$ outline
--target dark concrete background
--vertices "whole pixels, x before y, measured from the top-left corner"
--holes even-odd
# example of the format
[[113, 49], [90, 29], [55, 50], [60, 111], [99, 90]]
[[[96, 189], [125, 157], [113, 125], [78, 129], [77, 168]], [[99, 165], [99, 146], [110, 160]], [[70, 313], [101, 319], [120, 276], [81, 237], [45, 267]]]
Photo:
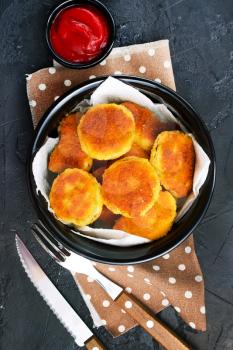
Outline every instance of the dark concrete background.
[[[191, 103], [204, 119], [213, 138], [217, 156], [217, 180], [215, 193], [209, 210], [195, 234], [196, 249], [205, 276], [207, 316], [207, 333], [199, 333], [191, 330], [176, 314], [170, 307], [159, 315], [195, 349], [212, 350], [233, 350], [233, 176], [233, 0], [130, 0], [105, 0], [116, 20], [117, 28], [117, 45], [125, 45], [150, 41], [166, 38], [170, 40], [171, 53], [178, 92]], [[47, 66], [51, 63], [44, 38], [44, 27], [50, 10], [59, 0], [0, 0], [0, 7], [0, 252], [0, 350], [40, 350], [44, 349], [63, 350], [78, 349], [73, 340], [46, 305], [26, 276], [19, 261], [14, 242], [15, 231], [19, 233], [52, 280], [74, 308], [91, 327], [92, 322], [87, 310], [69, 273], [58, 267], [42, 250], [31, 236], [30, 225], [36, 218], [28, 197], [25, 176], [25, 157], [32, 133], [32, 126], [25, 88], [25, 74]], [[109, 349], [120, 350], [149, 350], [161, 348], [152, 339], [139, 328], [134, 329], [117, 339], [113, 339], [102, 327], [96, 333]]]

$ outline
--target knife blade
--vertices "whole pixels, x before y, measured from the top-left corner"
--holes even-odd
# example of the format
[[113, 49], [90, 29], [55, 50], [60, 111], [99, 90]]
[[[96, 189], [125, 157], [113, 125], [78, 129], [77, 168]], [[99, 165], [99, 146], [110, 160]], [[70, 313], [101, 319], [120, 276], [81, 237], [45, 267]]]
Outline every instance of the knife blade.
[[66, 329], [71, 335], [79, 347], [86, 345], [88, 349], [90, 345], [93, 348], [103, 349], [102, 345], [99, 342], [94, 336], [92, 332], [86, 325], [64, 298], [47, 276], [33, 257], [17, 234], [15, 237], [17, 250], [22, 264], [26, 273], [33, 284], [36, 288], [39, 293], [56, 316]]

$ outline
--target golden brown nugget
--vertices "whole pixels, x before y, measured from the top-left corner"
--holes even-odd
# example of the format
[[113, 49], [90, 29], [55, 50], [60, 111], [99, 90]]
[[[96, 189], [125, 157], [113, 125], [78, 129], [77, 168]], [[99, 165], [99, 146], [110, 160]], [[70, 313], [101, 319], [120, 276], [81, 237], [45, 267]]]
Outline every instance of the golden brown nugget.
[[142, 148], [147, 151], [150, 151], [153, 145], [154, 141], [159, 133], [165, 130], [174, 130], [178, 128], [175, 122], [168, 122], [164, 123], [160, 121], [158, 117], [148, 109], [139, 105], [135, 103], [128, 102], [121, 103], [130, 110], [133, 114], [135, 121], [135, 138], [134, 142], [138, 144]]
[[105, 170], [103, 177], [102, 192], [104, 200], [104, 204], [108, 207], [109, 210], [116, 214], [120, 214], [127, 217], [136, 217], [140, 215], [144, 215], [154, 204], [158, 198], [160, 187], [159, 178], [155, 170], [147, 160], [143, 158], [133, 157], [127, 157], [113, 163], [110, 167]]
[[49, 170], [55, 173], [60, 173], [68, 168], [80, 168], [84, 170], [90, 170], [92, 163], [92, 159], [86, 154], [82, 151], [79, 140], [77, 132], [77, 126], [80, 120], [81, 116], [77, 113], [67, 116], [62, 119], [59, 126], [59, 130], [60, 138], [58, 143], [55, 147], [50, 156], [48, 167]]
[[135, 122], [132, 114], [126, 107], [112, 103], [110, 104], [101, 104], [91, 107], [81, 118], [78, 128], [78, 133], [82, 150], [94, 159], [102, 160], [115, 159], [129, 151], [132, 145], [135, 133]]
[[140, 216], [136, 218], [130, 218], [122, 217], [116, 221], [116, 223], [113, 228], [115, 229], [122, 230], [129, 233], [147, 238], [151, 240], [155, 240], [160, 238], [166, 235], [170, 230], [172, 226], [176, 216], [176, 202], [173, 196], [169, 192], [165, 191], [161, 191], [158, 200], [154, 205], [144, 216]]
[[49, 197], [50, 201], [50, 205], [57, 217], [60, 220], [67, 224], [72, 224], [76, 226], [83, 226], [88, 225], [95, 221], [100, 215], [102, 211], [103, 203], [100, 186], [94, 177], [86, 171], [79, 169], [67, 169], [59, 175], [57, 177], [53, 182]]
[[195, 163], [195, 153], [192, 138], [186, 134], [180, 131], [164, 131], [157, 138], [152, 149], [150, 161], [155, 168], [160, 178], [162, 186], [172, 193], [177, 198], [185, 197], [192, 191], [193, 178]]

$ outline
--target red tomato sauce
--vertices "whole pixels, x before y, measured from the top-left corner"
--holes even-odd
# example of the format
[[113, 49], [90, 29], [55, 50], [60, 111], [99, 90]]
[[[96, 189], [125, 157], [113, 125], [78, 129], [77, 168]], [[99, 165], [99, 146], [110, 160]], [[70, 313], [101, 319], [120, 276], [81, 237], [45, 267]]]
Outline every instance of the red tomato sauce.
[[101, 54], [108, 43], [109, 37], [110, 35], [108, 22], [103, 13], [98, 9], [90, 5], [86, 5], [82, 6], [76, 6], [67, 8], [59, 12], [51, 26], [50, 31], [50, 42], [56, 54], [67, 61], [75, 63], [83, 63], [91, 61]]

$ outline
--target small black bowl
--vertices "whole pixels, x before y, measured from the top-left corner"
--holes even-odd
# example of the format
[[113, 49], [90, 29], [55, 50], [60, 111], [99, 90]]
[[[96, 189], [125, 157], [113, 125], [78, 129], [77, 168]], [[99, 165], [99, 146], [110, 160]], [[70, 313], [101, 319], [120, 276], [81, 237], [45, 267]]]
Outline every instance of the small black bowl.
[[29, 188], [38, 216], [51, 233], [55, 239], [61, 243], [69, 250], [93, 260], [104, 263], [117, 264], [121, 265], [126, 264], [134, 264], [144, 262], [161, 256], [167, 253], [176, 247], [190, 235], [200, 222], [204, 215], [209, 205], [213, 192], [215, 181], [216, 166], [214, 149], [210, 135], [205, 125], [201, 119], [187, 102], [172, 90], [162, 85], [150, 80], [129, 76], [115, 77], [131, 85], [136, 88], [155, 102], [164, 103], [169, 109], [195, 137], [198, 142], [207, 154], [211, 162], [207, 178], [201, 189], [198, 197], [186, 214], [174, 225], [171, 231], [167, 236], [149, 243], [131, 247], [116, 247], [91, 240], [73, 233], [70, 227], [61, 223], [48, 211], [47, 204], [42, 196], [36, 193], [36, 188], [32, 171], [32, 163], [35, 155], [40, 148], [44, 143], [48, 135], [52, 136], [58, 125], [62, 117], [73, 109], [74, 105], [86, 98], [90, 97], [93, 92], [107, 77], [99, 77], [90, 81], [85, 82], [72, 89], [61, 97], [49, 108], [40, 121], [36, 129], [33, 143], [28, 160], [28, 182]]
[[[97, 0], [70, 0], [63, 2], [53, 9], [48, 19], [46, 29], [46, 38], [47, 44], [52, 55], [55, 60], [62, 65], [66, 67], [76, 69], [80, 69], [89, 68], [98, 64], [106, 58], [112, 50], [115, 39], [115, 22], [112, 15], [104, 4]], [[109, 25], [110, 33], [109, 41], [107, 45], [103, 50], [101, 54], [94, 59], [88, 62], [84, 63], [73, 63], [64, 59], [57, 54], [52, 45], [50, 39], [50, 32], [51, 26], [55, 18], [61, 10], [71, 7], [77, 6], [80, 5], [91, 5], [99, 9], [104, 15], [107, 20]]]

